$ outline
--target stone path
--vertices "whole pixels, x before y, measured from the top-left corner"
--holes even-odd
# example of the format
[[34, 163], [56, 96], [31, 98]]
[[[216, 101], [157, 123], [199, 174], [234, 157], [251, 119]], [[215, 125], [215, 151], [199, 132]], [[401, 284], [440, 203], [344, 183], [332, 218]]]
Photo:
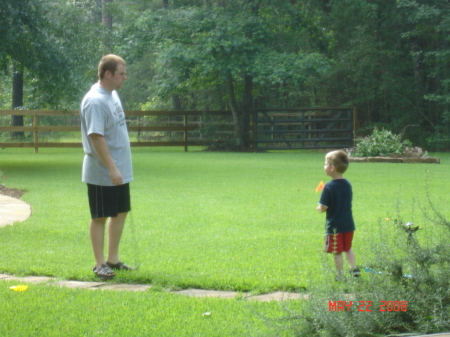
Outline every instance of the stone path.
[[[118, 284], [105, 282], [86, 282], [70, 280], [57, 280], [56, 278], [40, 276], [31, 276], [19, 277], [7, 274], [0, 274], [0, 281], [16, 281], [17, 283], [54, 286], [61, 288], [73, 288], [95, 290], [135, 291], [146, 291], [152, 287], [151, 285]], [[187, 289], [189, 290], [173, 291], [172, 293], [186, 296], [199, 297], [210, 297], [227, 299], [234, 298], [242, 298], [250, 300], [266, 301], [274, 301], [300, 299], [308, 299], [308, 295], [304, 294], [283, 292], [276, 292], [268, 294], [258, 295], [253, 295], [246, 293], [241, 293], [230, 291], [219, 291], [196, 289]]]
[[18, 199], [3, 195], [0, 195], [0, 227], [14, 224], [15, 222], [19, 222], [23, 221], [27, 219], [31, 216], [32, 212], [30, 205]]

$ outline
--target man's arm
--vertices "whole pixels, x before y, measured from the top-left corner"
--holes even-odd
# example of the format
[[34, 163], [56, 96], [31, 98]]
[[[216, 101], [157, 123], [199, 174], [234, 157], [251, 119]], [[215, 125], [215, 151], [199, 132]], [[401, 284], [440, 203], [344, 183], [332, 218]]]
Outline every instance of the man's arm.
[[96, 153], [103, 164], [108, 170], [111, 181], [114, 185], [121, 185], [123, 182], [122, 176], [115, 164], [110, 154], [106, 141], [103, 136], [99, 134], [94, 133], [89, 135], [89, 137], [94, 148]]

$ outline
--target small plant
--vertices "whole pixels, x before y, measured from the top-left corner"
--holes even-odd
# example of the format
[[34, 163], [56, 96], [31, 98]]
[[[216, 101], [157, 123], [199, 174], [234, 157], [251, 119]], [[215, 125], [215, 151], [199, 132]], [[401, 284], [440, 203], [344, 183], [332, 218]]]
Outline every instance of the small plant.
[[357, 144], [353, 154], [353, 156], [365, 157], [380, 156], [388, 156], [394, 154], [401, 155], [406, 147], [410, 142], [401, 140], [401, 135], [396, 135], [389, 131], [384, 129], [380, 130], [375, 127], [372, 135], [361, 139], [357, 139]]

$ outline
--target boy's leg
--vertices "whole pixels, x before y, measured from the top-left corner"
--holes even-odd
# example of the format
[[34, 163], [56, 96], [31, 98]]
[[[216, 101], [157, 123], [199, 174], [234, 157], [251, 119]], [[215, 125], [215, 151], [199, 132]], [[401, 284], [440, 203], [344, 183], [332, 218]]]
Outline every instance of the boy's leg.
[[355, 255], [352, 249], [350, 249], [346, 252], [345, 253], [346, 259], [349, 264], [352, 270], [356, 268], [356, 262]]
[[339, 277], [343, 275], [343, 262], [342, 253], [333, 253], [334, 257], [334, 259], [335, 267], [337, 272], [337, 276]]
[[360, 271], [356, 264], [355, 254], [354, 253], [352, 249], [349, 249], [346, 253], [346, 258], [349, 264], [351, 269], [351, 273], [353, 277], [360, 277]]
[[126, 219], [128, 213], [126, 212], [124, 213], [120, 213], [115, 217], [111, 217], [109, 221], [108, 228], [108, 257], [107, 261], [111, 264], [116, 264], [120, 262], [119, 253], [119, 246]]
[[96, 268], [100, 267], [103, 264], [105, 264], [104, 255], [104, 238], [106, 218], [96, 218], [91, 220], [90, 225], [90, 234], [91, 242], [96, 263]]

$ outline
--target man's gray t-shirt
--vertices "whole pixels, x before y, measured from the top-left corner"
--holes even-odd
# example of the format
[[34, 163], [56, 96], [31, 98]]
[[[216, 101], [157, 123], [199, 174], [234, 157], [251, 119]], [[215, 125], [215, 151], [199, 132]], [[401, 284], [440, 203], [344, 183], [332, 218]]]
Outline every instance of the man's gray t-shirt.
[[102, 87], [97, 83], [92, 86], [90, 91], [85, 96], [82, 101], [80, 111], [83, 149], [85, 153], [82, 172], [82, 181], [91, 184], [103, 186], [113, 186], [108, 171], [97, 155], [92, 145], [89, 135], [95, 133], [103, 136], [108, 146], [110, 154], [123, 178], [123, 184], [133, 181], [132, 168], [131, 153], [125, 117], [119, 97], [116, 91], [110, 92]]

